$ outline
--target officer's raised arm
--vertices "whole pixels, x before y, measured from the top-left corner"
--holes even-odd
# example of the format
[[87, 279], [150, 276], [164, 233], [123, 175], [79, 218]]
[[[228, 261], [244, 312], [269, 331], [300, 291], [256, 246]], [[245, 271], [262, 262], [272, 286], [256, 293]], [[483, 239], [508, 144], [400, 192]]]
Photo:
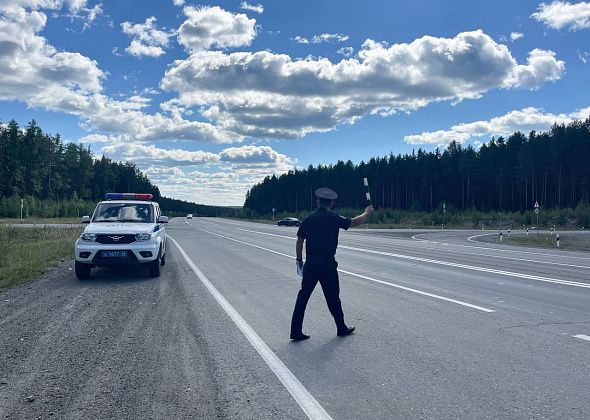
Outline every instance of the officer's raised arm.
[[366, 222], [370, 216], [374, 211], [373, 205], [369, 205], [362, 214], [355, 217], [351, 219], [351, 227], [359, 226], [360, 225], [366, 223]]

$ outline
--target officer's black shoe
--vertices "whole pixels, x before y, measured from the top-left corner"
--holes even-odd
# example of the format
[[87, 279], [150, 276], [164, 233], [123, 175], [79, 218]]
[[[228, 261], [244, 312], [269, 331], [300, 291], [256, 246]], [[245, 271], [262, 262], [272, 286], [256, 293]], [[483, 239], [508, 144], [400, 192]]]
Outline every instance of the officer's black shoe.
[[339, 337], [343, 337], [351, 334], [355, 331], [355, 327], [353, 326], [349, 326], [351, 327], [346, 327], [343, 329], [339, 329], [337, 333], [337, 334]]
[[290, 335], [290, 339], [294, 341], [302, 341], [310, 338], [310, 335], [305, 334], [301, 333], [297, 333], [299, 334], [292, 334]]

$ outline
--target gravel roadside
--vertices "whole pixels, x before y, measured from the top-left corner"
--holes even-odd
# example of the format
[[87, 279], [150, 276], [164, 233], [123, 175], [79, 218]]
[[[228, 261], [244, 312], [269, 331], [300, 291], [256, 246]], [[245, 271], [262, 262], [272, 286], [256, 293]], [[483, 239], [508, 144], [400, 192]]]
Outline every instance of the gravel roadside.
[[94, 270], [93, 279], [81, 282], [75, 279], [71, 260], [48, 270], [38, 282], [0, 292], [0, 418], [250, 418], [301, 418], [303, 414], [265, 364], [199, 283], [171, 251], [161, 277], [153, 280], [142, 271]]

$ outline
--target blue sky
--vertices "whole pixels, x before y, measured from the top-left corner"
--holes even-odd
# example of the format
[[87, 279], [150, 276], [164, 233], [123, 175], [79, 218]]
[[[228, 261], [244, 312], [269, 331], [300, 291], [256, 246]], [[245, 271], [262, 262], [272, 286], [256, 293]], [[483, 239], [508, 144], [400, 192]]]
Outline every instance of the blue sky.
[[442, 147], [452, 140], [477, 146], [493, 137], [517, 131], [545, 130], [554, 122], [565, 122], [590, 116], [590, 2], [488, 1], [251, 1], [195, 2], [186, 0], [116, 1], [74, 0], [3, 0], [0, 5], [0, 123], [15, 118], [22, 126], [34, 118], [45, 131], [60, 134], [64, 140], [89, 144], [96, 155], [135, 161], [165, 195], [206, 204], [240, 205], [248, 188], [269, 174], [350, 159], [356, 163], [373, 157]]

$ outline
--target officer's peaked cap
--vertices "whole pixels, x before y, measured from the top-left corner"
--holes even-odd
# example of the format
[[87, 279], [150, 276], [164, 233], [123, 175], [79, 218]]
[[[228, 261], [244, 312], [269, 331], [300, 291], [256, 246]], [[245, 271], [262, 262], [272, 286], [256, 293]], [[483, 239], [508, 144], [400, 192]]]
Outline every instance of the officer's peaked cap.
[[316, 189], [315, 194], [318, 198], [324, 199], [333, 200], [337, 199], [338, 197], [337, 193], [331, 189], [329, 188], [324, 187]]

